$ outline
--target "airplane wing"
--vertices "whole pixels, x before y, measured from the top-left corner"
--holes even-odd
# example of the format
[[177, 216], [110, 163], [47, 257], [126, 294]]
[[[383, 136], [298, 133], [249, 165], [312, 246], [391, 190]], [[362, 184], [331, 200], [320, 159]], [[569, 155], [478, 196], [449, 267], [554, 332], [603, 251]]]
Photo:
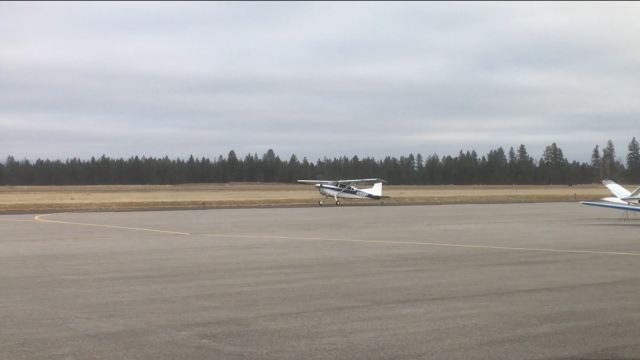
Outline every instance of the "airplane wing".
[[634, 205], [629, 205], [625, 204], [615, 203], [604, 201], [581, 201], [581, 204], [593, 206], [612, 208], [621, 210], [630, 211], [635, 211], [640, 212], [640, 206]]
[[297, 180], [297, 182], [307, 184], [344, 184], [346, 183], [351, 184], [369, 182], [369, 183], [374, 182], [380, 182], [387, 183], [387, 181], [383, 179], [377, 178], [368, 178], [366, 179], [350, 179], [344, 180]]
[[336, 182], [337, 181], [325, 180], [297, 180], [297, 182], [307, 184], [335, 184]]
[[341, 180], [337, 180], [333, 182], [338, 183], [362, 183], [367, 182], [371, 183], [374, 182], [378, 182], [387, 183], [387, 181], [383, 179], [377, 178], [369, 178], [367, 179], [361, 179]]

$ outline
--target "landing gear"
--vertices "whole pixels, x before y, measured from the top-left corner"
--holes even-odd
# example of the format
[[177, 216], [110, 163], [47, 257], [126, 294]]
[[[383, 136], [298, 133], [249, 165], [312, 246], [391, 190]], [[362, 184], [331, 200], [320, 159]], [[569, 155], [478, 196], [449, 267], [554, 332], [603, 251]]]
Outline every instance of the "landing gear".
[[341, 204], [339, 200], [336, 200], [335, 204], [337, 205], [335, 206], [339, 206]]
[[630, 218], [629, 211], [625, 211], [624, 214], [618, 221], [621, 221], [630, 220]]
[[319, 200], [318, 205], [321, 206], [324, 204], [323, 200]]

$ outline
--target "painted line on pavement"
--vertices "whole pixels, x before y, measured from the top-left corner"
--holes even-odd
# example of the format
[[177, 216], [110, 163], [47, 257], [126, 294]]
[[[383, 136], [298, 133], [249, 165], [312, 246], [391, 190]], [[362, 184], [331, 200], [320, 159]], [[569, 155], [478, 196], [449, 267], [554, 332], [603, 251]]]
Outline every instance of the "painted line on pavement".
[[85, 223], [73, 222], [57, 220], [46, 219], [43, 217], [53, 215], [51, 214], [46, 214], [44, 215], [39, 215], [34, 217], [34, 220], [41, 222], [47, 223], [51, 223], [72, 225], [83, 226], [96, 227], [116, 229], [125, 230], [140, 231], [160, 233], [176, 235], [181, 235], [188, 236], [192, 235], [191, 233], [172, 231], [144, 228], [134, 227], [130, 227], [115, 225], [110, 225], [90, 223]]
[[353, 243], [371, 243], [380, 244], [403, 245], [428, 246], [449, 247], [496, 250], [540, 252], [561, 253], [590, 254], [624, 256], [640, 256], [640, 253], [630, 252], [603, 251], [593, 250], [574, 250], [560, 249], [538, 248], [514, 247], [483, 245], [460, 244], [446, 243], [422, 242], [400, 241], [371, 240], [355, 239], [333, 238], [311, 237], [284, 236], [264, 235], [245, 235], [223, 234], [206, 234], [206, 236], [215, 237], [244, 238], [258, 238], [288, 240], [317, 241], [348, 242]]

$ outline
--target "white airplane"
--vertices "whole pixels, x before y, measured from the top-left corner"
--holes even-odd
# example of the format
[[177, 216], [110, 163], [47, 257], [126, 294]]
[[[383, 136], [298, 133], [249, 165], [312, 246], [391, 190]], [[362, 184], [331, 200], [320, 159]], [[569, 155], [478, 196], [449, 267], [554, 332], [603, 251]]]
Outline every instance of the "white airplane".
[[[319, 205], [323, 205], [325, 199], [329, 197], [333, 197], [337, 206], [341, 204], [339, 198], [362, 199], [366, 199], [381, 200], [385, 198], [390, 198], [387, 196], [382, 196], [382, 184], [387, 182], [384, 179], [372, 178], [370, 179], [336, 180], [298, 180], [299, 183], [310, 184], [314, 184], [323, 198], [318, 203]], [[360, 183], [373, 183], [373, 186], [369, 188], [357, 188], [355, 185]]]
[[601, 201], [582, 201], [581, 203], [585, 205], [604, 207], [622, 210], [626, 211], [628, 216], [628, 211], [633, 211], [640, 212], [640, 187], [632, 192], [630, 192], [626, 189], [618, 184], [610, 180], [605, 180], [601, 182], [616, 196], [614, 197], [606, 197], [601, 199]]

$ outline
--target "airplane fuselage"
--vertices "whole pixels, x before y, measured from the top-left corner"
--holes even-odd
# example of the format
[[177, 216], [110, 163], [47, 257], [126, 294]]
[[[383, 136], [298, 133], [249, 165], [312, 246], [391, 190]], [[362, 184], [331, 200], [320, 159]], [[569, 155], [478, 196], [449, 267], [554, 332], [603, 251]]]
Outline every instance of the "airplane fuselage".
[[342, 187], [334, 185], [326, 184], [316, 184], [318, 191], [323, 195], [327, 197], [341, 198], [362, 199], [372, 199], [377, 200], [382, 199], [382, 196], [374, 195], [353, 186], [348, 186]]
[[[336, 206], [341, 204], [339, 198], [360, 199], [381, 200], [390, 197], [382, 195], [382, 185], [387, 181], [377, 178], [368, 178], [366, 179], [336, 180], [310, 180], [302, 179], [298, 180], [299, 183], [310, 184], [314, 184], [316, 188], [323, 197], [323, 199], [318, 200], [319, 205], [323, 205], [325, 199], [330, 197], [335, 199]], [[358, 188], [354, 185], [358, 183], [367, 183], [372, 184], [372, 187], [366, 188]], [[381, 201], [382, 205], [385, 202]]]

